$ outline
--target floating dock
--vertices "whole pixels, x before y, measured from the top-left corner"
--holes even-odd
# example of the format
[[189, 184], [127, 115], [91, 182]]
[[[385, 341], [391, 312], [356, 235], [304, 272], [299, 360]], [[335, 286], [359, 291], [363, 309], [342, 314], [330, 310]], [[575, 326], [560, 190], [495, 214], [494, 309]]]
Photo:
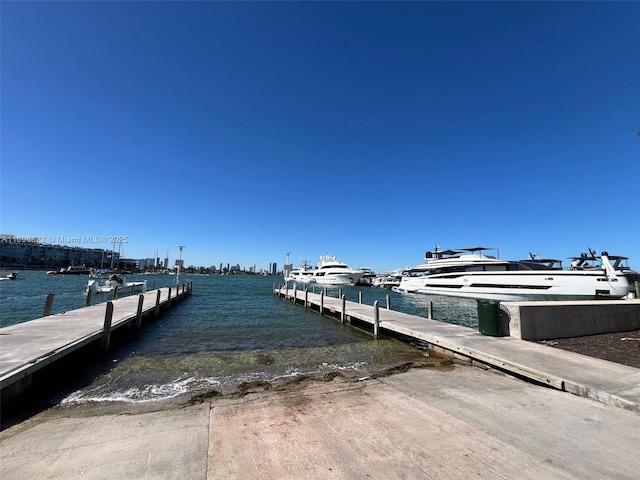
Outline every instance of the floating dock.
[[324, 291], [317, 293], [284, 287], [274, 287], [274, 295], [318, 312], [338, 319], [344, 324], [350, 324], [370, 330], [375, 337], [383, 335], [399, 335], [419, 340], [428, 344], [430, 354], [436, 356], [453, 357], [484, 368], [492, 368], [532, 382], [634, 411], [640, 412], [640, 369], [567, 351], [512, 337], [497, 337], [484, 335], [475, 329], [438, 321], [433, 319], [398, 312], [386, 307], [380, 308], [376, 300], [373, 306], [345, 300], [344, 295], [339, 298], [326, 296]]
[[181, 286], [167, 287], [102, 303], [52, 315], [46, 315], [47, 310], [51, 308], [49, 298], [45, 307], [45, 316], [18, 324], [0, 328], [0, 393], [3, 405], [22, 393], [32, 385], [34, 376], [44, 368], [69, 355], [91, 345], [95, 345], [98, 352], [106, 352], [109, 348], [112, 334], [122, 329], [140, 329], [144, 320], [157, 319], [159, 315], [191, 294], [193, 285], [189, 283]]

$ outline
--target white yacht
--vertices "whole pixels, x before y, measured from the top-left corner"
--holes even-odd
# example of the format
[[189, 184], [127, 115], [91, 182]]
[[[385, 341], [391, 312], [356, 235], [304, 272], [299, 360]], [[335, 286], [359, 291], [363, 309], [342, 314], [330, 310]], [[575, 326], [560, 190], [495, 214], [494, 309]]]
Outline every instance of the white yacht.
[[404, 270], [400, 269], [397, 269], [393, 271], [383, 274], [378, 275], [373, 279], [372, 286], [381, 289], [391, 290], [400, 286], [400, 284]]
[[352, 269], [346, 264], [337, 260], [335, 256], [325, 255], [320, 257], [320, 261], [313, 271], [313, 279], [315, 283], [322, 285], [355, 285], [360, 279], [363, 276], [364, 272]]
[[308, 261], [303, 259], [300, 265], [290, 271], [284, 281], [292, 281], [299, 284], [307, 284], [314, 283], [313, 274], [313, 270]]
[[89, 280], [84, 294], [88, 294], [91, 290], [94, 294], [99, 293], [112, 293], [116, 288], [124, 294], [138, 290], [142, 290], [142, 292], [146, 292], [146, 287], [147, 283], [146, 280], [141, 282], [127, 282], [125, 278], [116, 274], [112, 274], [101, 286], [97, 280]]
[[495, 256], [482, 253], [491, 249], [480, 247], [442, 251], [437, 246], [435, 252], [426, 252], [425, 263], [407, 270], [396, 290], [404, 292], [442, 295], [504, 301], [617, 299], [627, 297], [630, 290], [630, 278], [626, 272], [613, 266], [606, 252], [602, 252], [599, 259], [601, 266], [594, 268], [563, 270], [559, 260], [547, 259], [541, 260], [533, 256], [529, 260], [512, 261], [502, 260]]
[[365, 266], [358, 269], [358, 271], [362, 272], [362, 276], [357, 283], [357, 285], [362, 286], [372, 286], [375, 278], [377, 277], [376, 273], [369, 267]]

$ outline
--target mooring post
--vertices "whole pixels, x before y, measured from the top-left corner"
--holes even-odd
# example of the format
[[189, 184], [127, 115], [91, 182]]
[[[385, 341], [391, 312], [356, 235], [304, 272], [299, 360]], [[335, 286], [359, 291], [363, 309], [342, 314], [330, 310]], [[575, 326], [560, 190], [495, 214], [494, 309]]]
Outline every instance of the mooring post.
[[160, 304], [161, 290], [159, 289], [157, 290], [156, 299], [156, 304], [154, 314], [155, 318], [158, 319], [159, 315], [160, 308]]
[[152, 286], [152, 290], [155, 290], [156, 288], [156, 283], [154, 279]]
[[113, 293], [112, 300], [117, 300], [118, 296], [118, 287], [117, 285], [114, 289]]
[[377, 299], [374, 303], [374, 323], [373, 327], [374, 329], [373, 333], [375, 338], [378, 339], [379, 335], [379, 302]]
[[321, 315], [323, 314], [324, 302], [324, 298], [325, 290], [323, 289], [320, 294], [320, 309], [319, 311]]
[[388, 293], [386, 296], [386, 306], [387, 310], [390, 310], [391, 308], [391, 303], [390, 296]]
[[110, 301], [108, 301], [106, 307], [104, 323], [102, 336], [101, 343], [101, 349], [103, 352], [107, 352], [109, 348], [110, 339], [112, 323], [113, 309], [113, 303]]
[[45, 305], [43, 313], [43, 317], [49, 316], [51, 314], [55, 293], [54, 294], [53, 292], [48, 294], [45, 303]]
[[361, 304], [363, 303], [363, 299], [362, 292], [360, 289], [359, 294], [359, 303]]
[[132, 295], [134, 294], [135, 285], [133, 285], [131, 286], [130, 295]]
[[342, 298], [342, 288], [339, 288], [338, 291], [338, 297], [336, 298]]
[[297, 296], [297, 283], [294, 283], [293, 290], [293, 301], [294, 305], [296, 304]]
[[144, 294], [139, 294], [139, 298], [137, 312], [136, 320], [135, 324], [135, 328], [139, 330], [141, 328], [142, 322], [142, 311], [144, 299]]
[[287, 299], [288, 295], [288, 282], [285, 282], [284, 287], [285, 285], [285, 294], [284, 298]]
[[88, 288], [87, 296], [86, 301], [86, 306], [91, 306], [92, 300], [92, 296], [93, 292], [91, 288]]
[[167, 303], [169, 308], [171, 305], [171, 299], [172, 287], [169, 287], [168, 292], [168, 298]]
[[428, 319], [433, 319], [433, 302], [430, 300], [429, 299], [428, 306]]
[[636, 299], [640, 299], [640, 281], [635, 281], [635, 285]]
[[341, 319], [341, 323], [344, 324], [345, 324], [346, 318], [346, 294], [342, 294], [341, 296], [342, 302]]
[[304, 304], [305, 309], [309, 308], [308, 307], [308, 289], [309, 288], [305, 287], [305, 291]]

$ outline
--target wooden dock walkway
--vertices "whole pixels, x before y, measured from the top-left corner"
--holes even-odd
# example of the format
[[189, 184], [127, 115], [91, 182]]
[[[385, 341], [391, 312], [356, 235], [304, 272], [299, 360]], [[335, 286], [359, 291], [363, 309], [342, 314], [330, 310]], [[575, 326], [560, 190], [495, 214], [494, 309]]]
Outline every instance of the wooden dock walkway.
[[454, 357], [480, 366], [492, 368], [532, 382], [635, 411], [640, 413], [640, 369], [574, 353], [512, 337], [496, 337], [483, 335], [474, 329], [418, 316], [411, 315], [379, 307], [376, 301], [373, 306], [345, 300], [344, 295], [340, 298], [326, 296], [324, 292], [312, 293], [307, 290], [274, 287], [274, 295], [326, 315], [339, 319], [344, 324], [353, 324], [369, 330], [374, 336], [399, 334], [426, 342], [429, 346], [429, 352], [435, 356]]
[[102, 351], [108, 350], [112, 332], [122, 328], [141, 328], [143, 321], [150, 317], [157, 318], [161, 313], [190, 295], [192, 291], [192, 284], [188, 283], [177, 287], [167, 287], [121, 298], [73, 310], [46, 316], [18, 324], [0, 328], [0, 389], [3, 403], [21, 393], [31, 385], [33, 374], [62, 358], [92, 343], [99, 343]]

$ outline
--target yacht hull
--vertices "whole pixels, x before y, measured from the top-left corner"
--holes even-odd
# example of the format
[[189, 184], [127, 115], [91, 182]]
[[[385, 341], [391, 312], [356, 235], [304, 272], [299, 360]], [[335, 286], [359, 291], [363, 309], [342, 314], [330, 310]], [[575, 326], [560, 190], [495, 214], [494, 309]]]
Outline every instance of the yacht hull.
[[339, 286], [344, 285], [355, 285], [361, 277], [363, 275], [360, 273], [354, 273], [352, 274], [329, 274], [327, 275], [314, 277], [314, 283], [322, 285], [335, 285]]
[[464, 274], [446, 274], [403, 278], [398, 288], [400, 292], [440, 295], [468, 298], [476, 298], [503, 301], [552, 300], [584, 300], [625, 298], [629, 292], [629, 283], [624, 275], [609, 276], [602, 272], [574, 271], [523, 271], [506, 274], [502, 272], [476, 272]]

